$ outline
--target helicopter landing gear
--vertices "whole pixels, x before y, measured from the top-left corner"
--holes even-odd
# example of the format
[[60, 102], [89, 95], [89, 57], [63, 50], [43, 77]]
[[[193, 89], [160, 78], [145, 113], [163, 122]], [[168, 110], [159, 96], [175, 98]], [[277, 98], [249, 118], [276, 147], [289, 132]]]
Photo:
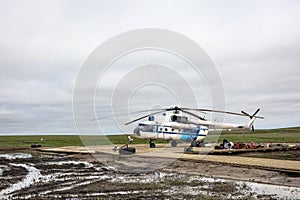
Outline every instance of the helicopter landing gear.
[[177, 143], [174, 139], [171, 143], [172, 148], [173, 147], [176, 147], [177, 145]]
[[195, 140], [191, 142], [191, 146], [194, 147], [200, 147], [201, 145], [201, 143], [197, 141], [195, 141]]
[[155, 148], [155, 143], [153, 143], [153, 140], [150, 140], [149, 143], [150, 148]]
[[155, 148], [155, 143], [150, 143], [150, 148]]

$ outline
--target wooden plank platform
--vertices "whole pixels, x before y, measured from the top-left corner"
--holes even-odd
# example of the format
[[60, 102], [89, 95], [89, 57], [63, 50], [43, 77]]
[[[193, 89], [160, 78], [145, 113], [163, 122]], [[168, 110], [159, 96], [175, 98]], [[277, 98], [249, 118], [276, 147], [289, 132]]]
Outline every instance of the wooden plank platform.
[[[207, 153], [214, 149], [210, 148], [198, 148], [198, 153], [186, 154], [182, 152], [187, 145], [180, 145], [176, 147], [172, 147], [166, 144], [156, 144], [157, 148], [149, 148], [149, 146], [145, 144], [138, 144], [130, 146], [136, 148], [137, 152], [134, 156], [145, 156], [176, 159], [187, 160], [197, 162], [212, 162], [231, 165], [240, 166], [252, 167], [270, 170], [283, 171], [291, 172], [300, 173], [300, 161], [287, 160], [271, 159], [259, 158], [236, 156], [224, 155], [208, 155]], [[118, 155], [118, 153], [111, 150], [115, 147], [112, 145], [103, 145], [101, 146], [90, 146], [92, 147], [73, 146], [54, 148], [40, 148], [39, 151], [62, 153], [85, 153], [98, 154], [105, 153], [114, 154]]]

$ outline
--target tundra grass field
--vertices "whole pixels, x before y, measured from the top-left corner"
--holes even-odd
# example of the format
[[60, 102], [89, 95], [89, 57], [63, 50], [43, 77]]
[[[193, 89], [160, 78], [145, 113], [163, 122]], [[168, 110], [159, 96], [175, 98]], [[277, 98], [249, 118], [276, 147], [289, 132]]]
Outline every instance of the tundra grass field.
[[235, 142], [249, 142], [270, 143], [300, 143], [300, 127], [292, 127], [288, 128], [273, 129], [263, 130], [255, 130], [255, 132], [249, 131], [224, 131], [219, 135], [214, 134], [216, 133], [210, 132], [206, 139], [207, 142], [212, 142], [216, 141], [220, 142], [225, 138], [226, 138], [230, 141]]
[[[294, 127], [292, 128], [273, 129], [267, 130], [256, 130], [255, 132], [249, 131], [223, 131], [220, 135], [213, 132], [210, 132], [205, 141], [208, 142], [221, 142], [225, 138], [233, 142], [249, 142], [272, 143], [300, 143], [300, 127]], [[80, 136], [76, 135], [44, 135], [40, 135], [30, 136], [0, 136], [0, 147], [27, 147], [34, 143], [38, 143], [45, 147], [73, 146], [83, 146]], [[97, 144], [125, 144], [127, 141], [127, 136], [123, 135], [109, 135], [107, 136], [85, 136], [85, 141], [93, 141]], [[149, 140], [134, 138], [134, 144], [147, 144]], [[168, 143], [168, 141], [158, 140], [157, 139], [156, 143]]]

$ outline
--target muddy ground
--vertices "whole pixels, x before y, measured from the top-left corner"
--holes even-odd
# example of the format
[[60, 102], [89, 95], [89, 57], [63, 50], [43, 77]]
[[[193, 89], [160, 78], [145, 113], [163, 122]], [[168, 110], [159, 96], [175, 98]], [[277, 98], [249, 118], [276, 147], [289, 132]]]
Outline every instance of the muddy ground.
[[0, 151], [0, 199], [300, 199], [300, 174], [296, 173], [273, 171], [252, 168], [238, 167], [208, 162], [199, 162], [176, 160], [169, 161], [165, 158], [160, 158], [133, 156], [123, 156], [107, 154], [99, 154], [95, 155], [43, 153], [30, 149], [17, 149], [11, 150], [7, 149]]

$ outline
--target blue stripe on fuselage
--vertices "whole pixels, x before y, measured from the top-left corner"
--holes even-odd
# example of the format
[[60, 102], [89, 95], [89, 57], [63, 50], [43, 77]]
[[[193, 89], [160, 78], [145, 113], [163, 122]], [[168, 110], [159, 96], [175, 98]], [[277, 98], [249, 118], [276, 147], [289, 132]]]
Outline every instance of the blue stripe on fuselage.
[[194, 134], [189, 133], [185, 133], [175, 132], [160, 132], [158, 133], [171, 134], [177, 134], [191, 136], [207, 136], [207, 134], [201, 134], [197, 133], [199, 134], [193, 133]]
[[172, 134], [170, 135], [176, 134], [180, 134], [181, 136], [180, 135], [180, 140], [183, 140], [188, 141], [192, 140], [196, 137], [201, 136], [208, 136], [205, 134], [191, 134], [185, 133], [169, 132], [162, 132], [165, 134]]
[[196, 136], [191, 135], [181, 135], [180, 140], [191, 140]]

